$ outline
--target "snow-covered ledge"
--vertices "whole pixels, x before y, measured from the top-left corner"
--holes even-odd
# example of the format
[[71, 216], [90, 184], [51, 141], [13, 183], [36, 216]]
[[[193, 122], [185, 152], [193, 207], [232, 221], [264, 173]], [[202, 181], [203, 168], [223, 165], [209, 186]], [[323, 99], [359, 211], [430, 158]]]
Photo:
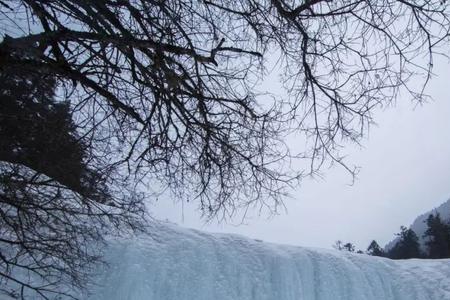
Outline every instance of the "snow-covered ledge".
[[221, 234], [212, 234], [183, 228], [170, 224], [162, 223], [153, 225], [151, 237], [145, 236], [135, 239], [112, 243], [107, 252], [107, 259], [110, 264], [109, 269], [100, 270], [97, 287], [92, 287], [93, 294], [87, 299], [98, 300], [272, 300], [406, 300], [439, 300], [450, 299], [450, 260], [410, 260], [396, 261], [359, 254], [355, 254], [326, 250], [279, 245], [258, 241], [235, 235]]

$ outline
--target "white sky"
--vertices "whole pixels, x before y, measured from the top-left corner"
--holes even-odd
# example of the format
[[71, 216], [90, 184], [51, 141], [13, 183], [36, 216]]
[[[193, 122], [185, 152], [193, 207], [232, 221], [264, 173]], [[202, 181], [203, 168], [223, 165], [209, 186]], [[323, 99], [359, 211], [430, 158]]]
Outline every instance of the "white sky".
[[391, 240], [401, 225], [410, 225], [417, 216], [435, 207], [450, 198], [450, 66], [445, 59], [435, 61], [435, 75], [426, 91], [432, 96], [434, 101], [417, 107], [407, 99], [398, 99], [396, 106], [378, 112], [374, 117], [377, 124], [371, 128], [368, 139], [363, 142], [363, 149], [349, 146], [347, 150], [350, 154], [348, 161], [362, 167], [354, 185], [350, 186], [351, 178], [344, 170], [337, 167], [323, 171], [325, 178], [307, 179], [293, 194], [293, 198], [285, 201], [287, 212], [268, 219], [264, 216], [246, 220], [246, 224], [237, 226], [230, 224], [204, 224], [195, 210], [196, 203], [184, 205], [184, 221], [182, 217], [181, 204], [161, 199], [150, 208], [156, 218], [167, 219], [182, 226], [217, 232], [232, 232], [267, 241], [281, 243], [315, 247], [330, 248], [337, 239], [354, 242], [358, 248], [365, 249], [371, 240], [375, 239], [382, 245]]

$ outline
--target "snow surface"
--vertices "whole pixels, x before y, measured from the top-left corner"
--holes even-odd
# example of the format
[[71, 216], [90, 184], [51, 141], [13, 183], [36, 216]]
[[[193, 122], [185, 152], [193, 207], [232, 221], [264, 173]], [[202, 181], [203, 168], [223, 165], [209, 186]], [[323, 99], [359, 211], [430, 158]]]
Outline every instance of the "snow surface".
[[[410, 227], [417, 235], [419, 239], [420, 247], [421, 245], [422, 250], [426, 250], [425, 247], [425, 241], [423, 236], [427, 228], [426, 220], [430, 214], [434, 214], [439, 213], [442, 220], [449, 222], [450, 220], [450, 199], [445, 202], [436, 208], [435, 208], [428, 212], [421, 215], [416, 218]], [[399, 238], [397, 237], [385, 246], [385, 250], [389, 250], [393, 248], [396, 243], [398, 242]]]
[[106, 259], [111, 264], [109, 268], [100, 269], [97, 276], [98, 285], [92, 288], [92, 295], [81, 298], [93, 300], [263, 300], [388, 300], [413, 300], [432, 299], [441, 300], [450, 299], [450, 260], [413, 260], [393, 261], [388, 259], [331, 250], [305, 248], [283, 245], [278, 245], [250, 239], [237, 235], [204, 233], [200, 231], [182, 228], [172, 224], [162, 223], [152, 225], [151, 236], [142, 236], [134, 239], [112, 242], [106, 252]]

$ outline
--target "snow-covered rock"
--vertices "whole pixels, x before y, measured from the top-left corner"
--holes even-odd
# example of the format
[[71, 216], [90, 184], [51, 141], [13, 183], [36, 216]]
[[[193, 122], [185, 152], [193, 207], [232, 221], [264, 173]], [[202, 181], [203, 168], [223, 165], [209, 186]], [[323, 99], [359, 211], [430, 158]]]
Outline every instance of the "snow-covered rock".
[[235, 235], [206, 233], [199, 231], [182, 228], [171, 224], [162, 223], [153, 225], [151, 236], [143, 236], [134, 239], [112, 242], [106, 252], [106, 258], [111, 266], [99, 270], [97, 277], [97, 286], [91, 287], [92, 294], [83, 298], [93, 300], [269, 300], [428, 300], [432, 299], [441, 300], [450, 299], [450, 260], [408, 260], [398, 261], [358, 254], [319, 249], [314, 249], [272, 244]]

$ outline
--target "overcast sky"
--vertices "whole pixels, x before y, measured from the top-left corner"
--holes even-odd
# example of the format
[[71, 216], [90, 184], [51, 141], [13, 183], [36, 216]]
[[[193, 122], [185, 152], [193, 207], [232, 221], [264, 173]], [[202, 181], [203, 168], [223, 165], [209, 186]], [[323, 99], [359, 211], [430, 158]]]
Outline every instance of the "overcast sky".
[[174, 203], [163, 198], [151, 207], [154, 216], [161, 219], [167, 219], [182, 226], [217, 232], [232, 232], [267, 241], [313, 247], [330, 248], [336, 240], [351, 241], [364, 250], [371, 240], [375, 239], [382, 245], [391, 240], [401, 225], [409, 225], [419, 215], [435, 207], [450, 198], [450, 66], [445, 59], [435, 61], [435, 75], [427, 90], [434, 101], [422, 106], [416, 106], [407, 99], [398, 99], [396, 106], [378, 112], [374, 117], [377, 125], [372, 127], [367, 140], [363, 140], [363, 148], [348, 146], [349, 161], [361, 167], [357, 180], [350, 187], [351, 179], [345, 171], [337, 167], [323, 171], [325, 178], [306, 179], [298, 189], [292, 193], [293, 199], [287, 199], [285, 203], [287, 211], [269, 219], [265, 216], [251, 218], [239, 226], [231, 224], [204, 224], [195, 210], [195, 204], [184, 204], [184, 220], [182, 216], [181, 203]]

